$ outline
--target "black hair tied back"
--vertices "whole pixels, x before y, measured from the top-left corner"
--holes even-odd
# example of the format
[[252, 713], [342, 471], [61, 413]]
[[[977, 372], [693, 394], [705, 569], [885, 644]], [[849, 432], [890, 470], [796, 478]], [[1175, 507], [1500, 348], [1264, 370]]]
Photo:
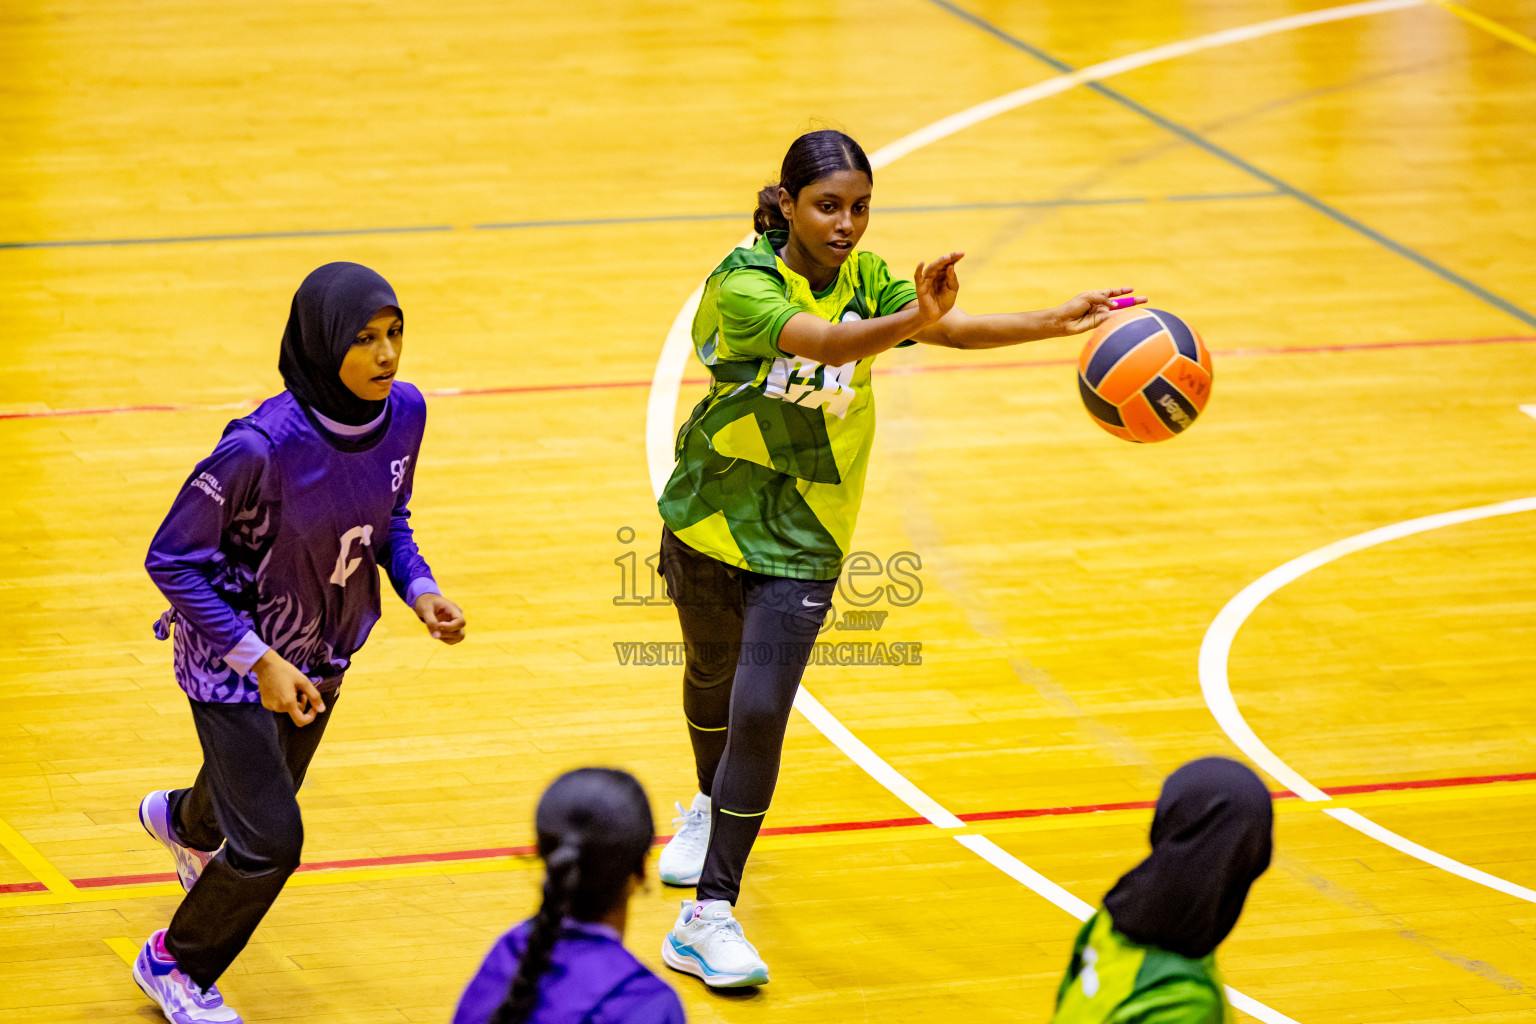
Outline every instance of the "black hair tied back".
[[543, 793], [537, 812], [538, 851], [546, 866], [542, 903], [528, 931], [527, 942], [506, 996], [488, 1024], [525, 1024], [538, 1004], [539, 980], [548, 969], [566, 917], [582, 921], [597, 921], [627, 898], [629, 879], [643, 875], [645, 860], [653, 839], [654, 825], [647, 796], [637, 780], [624, 771], [586, 767], [562, 775]]
[[839, 171], [850, 170], [863, 171], [873, 183], [873, 172], [867, 156], [855, 140], [840, 131], [826, 129], [805, 134], [796, 139], [785, 155], [778, 180], [758, 192], [758, 205], [753, 217], [754, 228], [760, 235], [772, 230], [788, 230], [788, 224], [779, 206], [779, 193], [782, 189], [795, 199], [807, 185]]
[[572, 895], [580, 880], [580, 846], [578, 842], [562, 843], [546, 859], [547, 872], [541, 905], [529, 934], [527, 944], [506, 998], [491, 1019], [491, 1024], [523, 1024], [530, 1016], [537, 1003], [538, 980], [549, 967], [551, 954], [561, 931], [563, 921], [569, 910]]

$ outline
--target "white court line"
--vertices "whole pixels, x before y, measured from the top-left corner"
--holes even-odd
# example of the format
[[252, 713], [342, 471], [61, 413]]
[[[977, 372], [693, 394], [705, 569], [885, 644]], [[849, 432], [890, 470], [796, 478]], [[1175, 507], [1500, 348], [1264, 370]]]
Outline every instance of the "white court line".
[[[1319, 24], [1420, 6], [1426, 0], [1371, 0], [1284, 17], [1221, 31], [1119, 57], [1039, 82], [950, 115], [881, 147], [869, 156], [872, 168], [881, 169], [904, 156], [983, 121], [1093, 81], [1098, 81], [1149, 65], [1206, 50]], [[690, 327], [702, 295], [703, 283], [684, 302], [668, 333], [655, 367], [647, 411], [646, 452], [652, 489], [659, 497], [673, 464], [673, 416], [684, 370], [692, 350]], [[749, 233], [737, 246], [750, 244], [754, 236]]]
[[868, 774], [909, 806], [940, 828], [952, 829], [967, 827], [964, 822], [939, 804], [892, 767], [855, 736], [802, 686], [797, 692], [793, 706], [816, 728]]
[[1525, 404], [1518, 406], [1520, 410], [1533, 418], [1536, 418], [1536, 404]]
[[958, 842], [1014, 879], [1081, 921], [1086, 921], [1093, 913], [1095, 908], [1017, 859], [987, 838], [979, 835], [955, 836]]
[[1075, 70], [995, 98], [941, 119], [885, 146], [870, 155], [872, 166], [879, 168], [918, 149], [993, 117], [1089, 82], [1098, 81], [1150, 65], [1202, 51], [1314, 25], [1419, 6], [1424, 0], [1372, 0], [1366, 2], [1328, 8], [1225, 30], [1145, 50]]
[[1411, 841], [1381, 826], [1353, 810], [1338, 808], [1324, 809], [1324, 813], [1404, 853], [1447, 871], [1501, 892], [1531, 902], [1536, 902], [1536, 891], [1468, 866]]
[[[1305, 801], [1324, 802], [1333, 799], [1280, 759], [1257, 737], [1237, 707], [1231, 691], [1228, 669], [1231, 645], [1239, 628], [1266, 598], [1307, 573], [1351, 553], [1419, 533], [1476, 520], [1536, 510], [1536, 496], [1426, 516], [1383, 527], [1334, 542], [1273, 569], [1243, 589], [1222, 608], [1206, 632], [1199, 655], [1198, 671], [1205, 701], [1224, 732], [1254, 763]], [[1468, 880], [1534, 903], [1536, 891], [1484, 872], [1419, 845], [1348, 809], [1328, 809], [1324, 813], [1406, 854]]]
[[[1214, 33], [1128, 55], [1045, 80], [937, 121], [875, 151], [870, 157], [872, 167], [881, 168], [910, 153], [988, 119], [1089, 82], [1188, 54], [1322, 23], [1420, 6], [1424, 0], [1372, 0], [1267, 21]], [[702, 283], [687, 299], [672, 323], [658, 358], [647, 403], [645, 443], [648, 471], [654, 494], [659, 498], [673, 467], [673, 422], [683, 375], [692, 346], [690, 327], [703, 293]], [[870, 750], [802, 687], [794, 706], [855, 763], [915, 811], [942, 828], [962, 827], [963, 823]], [[982, 836], [956, 836], [957, 841], [1049, 901], [1082, 920], [1093, 908]], [[1228, 986], [1227, 993], [1233, 1006], [1268, 1024], [1298, 1024], [1294, 1020]], [[751, 244], [750, 233], [739, 245]]]

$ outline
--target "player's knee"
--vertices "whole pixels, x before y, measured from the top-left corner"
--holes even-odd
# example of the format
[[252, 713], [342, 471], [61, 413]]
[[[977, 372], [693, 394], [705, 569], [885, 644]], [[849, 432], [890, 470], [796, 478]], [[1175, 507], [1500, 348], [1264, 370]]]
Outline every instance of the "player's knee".
[[747, 701], [738, 701], [731, 707], [730, 722], [733, 737], [740, 737], [761, 745], [766, 749], [777, 750], [782, 742], [783, 733], [786, 727], [789, 713], [788, 705], [781, 708], [765, 702]]
[[304, 836], [302, 821], [295, 804], [291, 814], [277, 814], [264, 824], [260, 834], [247, 843], [246, 870], [252, 873], [264, 873], [271, 872], [287, 875], [296, 870], [301, 860]]
[[[684, 681], [686, 687], [697, 690], [711, 690], [729, 684], [734, 676], [736, 668], [735, 659], [726, 654], [716, 657], [709, 656], [706, 651], [697, 653], [691, 649], [685, 662]], [[692, 645], [698, 647], [708, 645]]]

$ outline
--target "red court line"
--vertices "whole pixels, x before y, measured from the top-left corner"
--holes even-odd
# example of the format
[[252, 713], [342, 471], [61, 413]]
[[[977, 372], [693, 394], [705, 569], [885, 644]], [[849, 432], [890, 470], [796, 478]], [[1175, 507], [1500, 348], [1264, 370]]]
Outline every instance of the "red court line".
[[157, 883], [172, 881], [176, 881], [178, 877], [175, 872], [169, 873], [148, 873], [131, 875], [111, 876], [96, 878], [72, 879], [72, 883], [78, 888], [85, 889], [89, 888]]
[[1421, 789], [1445, 788], [1505, 782], [1536, 781], [1536, 772], [1461, 777], [1438, 779], [1412, 780], [1331, 787], [1326, 790], [1330, 795], [1343, 795]]
[[184, 411], [199, 407], [184, 405], [133, 405], [95, 408], [0, 413], [0, 420], [11, 419], [25, 419], [101, 415], [140, 412], [167, 412]]
[[[536, 852], [534, 845], [467, 850], [445, 851], [303, 863], [298, 869], [302, 873], [344, 868], [437, 863], [510, 857], [532, 857]], [[1536, 780], [1536, 772], [1355, 784], [1328, 788], [1326, 792], [1336, 796], [1405, 790], [1446, 788]], [[1056, 816], [1073, 816], [1122, 810], [1150, 810], [1156, 806], [1153, 799], [1109, 803], [977, 812], [957, 815], [963, 821], [969, 823]], [[761, 836], [807, 835], [923, 826], [929, 822], [922, 816], [861, 821], [838, 822], [762, 828]], [[80, 889], [176, 881], [175, 873], [161, 873], [97, 877], [71, 880]], [[43, 891], [41, 883], [19, 883], [0, 887], [0, 893]], [[1271, 793], [1277, 799], [1295, 799], [1295, 795], [1284, 789]], [[652, 845], [663, 845], [671, 836], [657, 836]]]
[[23, 882], [21, 883], [10, 883], [0, 884], [0, 894], [9, 893], [34, 892], [46, 891], [46, 886], [39, 882]]
[[[1218, 351], [1213, 354], [1219, 358], [1272, 356], [1417, 348], [1477, 346], [1536, 342], [1536, 336], [1517, 335], [1490, 337], [1241, 349]], [[627, 380], [468, 388], [443, 388], [423, 391], [429, 397], [467, 397], [573, 391], [626, 389], [650, 387], [652, 380]], [[879, 375], [904, 375], [941, 372], [1004, 370], [1075, 365], [1075, 357], [995, 362], [886, 367], [878, 371]], [[148, 412], [173, 412], [211, 409], [216, 407], [193, 405], [148, 404], [107, 407], [16, 412], [0, 412], [0, 420], [34, 419]], [[685, 378], [684, 384], [704, 384], [709, 378]], [[243, 405], [254, 408], [258, 403], [249, 400]]]

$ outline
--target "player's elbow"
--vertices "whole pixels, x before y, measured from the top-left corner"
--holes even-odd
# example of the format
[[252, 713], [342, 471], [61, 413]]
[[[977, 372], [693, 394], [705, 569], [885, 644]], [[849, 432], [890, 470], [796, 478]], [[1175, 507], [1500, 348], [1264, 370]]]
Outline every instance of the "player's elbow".
[[177, 568], [177, 562], [152, 547], [148, 550], [143, 563], [146, 572], [157, 586], [162, 585], [168, 581]]
[[953, 325], [944, 318], [926, 327], [919, 335], [919, 340], [927, 344], [956, 349], [963, 349], [969, 347], [965, 344], [963, 336], [953, 329]]

